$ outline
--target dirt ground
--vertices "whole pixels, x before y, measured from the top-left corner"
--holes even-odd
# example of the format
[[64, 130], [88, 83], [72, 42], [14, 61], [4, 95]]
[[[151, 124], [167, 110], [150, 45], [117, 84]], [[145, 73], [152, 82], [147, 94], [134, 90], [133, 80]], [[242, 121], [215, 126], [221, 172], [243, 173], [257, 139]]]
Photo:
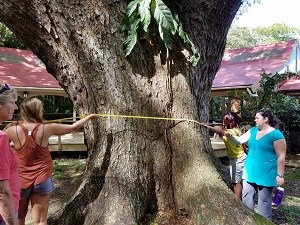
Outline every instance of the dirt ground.
[[[287, 180], [283, 186], [285, 190], [285, 197], [282, 205], [277, 209], [273, 209], [273, 223], [277, 225], [300, 225], [300, 178], [291, 180]], [[55, 179], [55, 184], [56, 188], [52, 196], [50, 206], [49, 212], [49, 216], [61, 209], [61, 205], [69, 198], [70, 194], [76, 190], [75, 186], [78, 185], [77, 179]], [[300, 173], [300, 154], [296, 155], [288, 155], [286, 161], [286, 165], [285, 176], [288, 176], [290, 174], [294, 174], [296, 170]], [[27, 216], [26, 225], [31, 225], [31, 215], [30, 210]], [[71, 169], [67, 172], [64, 167], [64, 175], [74, 173]], [[294, 220], [291, 222], [290, 220], [292, 214]]]

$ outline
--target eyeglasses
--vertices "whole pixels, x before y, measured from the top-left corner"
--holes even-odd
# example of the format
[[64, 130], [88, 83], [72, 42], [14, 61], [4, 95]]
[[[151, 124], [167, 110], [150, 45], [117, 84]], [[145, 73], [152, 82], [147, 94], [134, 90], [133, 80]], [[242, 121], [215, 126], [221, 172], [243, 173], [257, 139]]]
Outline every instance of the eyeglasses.
[[0, 91], [0, 95], [1, 94], [8, 90], [12, 90], [11, 89], [8, 84], [5, 83], [3, 87]]

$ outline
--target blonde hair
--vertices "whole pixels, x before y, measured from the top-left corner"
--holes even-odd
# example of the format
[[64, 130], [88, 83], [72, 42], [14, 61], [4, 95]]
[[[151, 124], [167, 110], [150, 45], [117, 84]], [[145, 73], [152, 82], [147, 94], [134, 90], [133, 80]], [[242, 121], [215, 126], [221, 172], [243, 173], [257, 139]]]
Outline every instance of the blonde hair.
[[0, 83], [0, 92], [7, 87], [10, 89], [8, 89], [4, 90], [0, 95], [0, 104], [2, 105], [8, 102], [13, 100], [14, 101], [18, 100], [17, 99], [17, 93], [15, 89], [11, 87], [10, 87], [6, 84], [2, 83]]
[[38, 123], [43, 123], [43, 104], [41, 100], [37, 98], [33, 97], [31, 98], [26, 99], [21, 103], [20, 107], [21, 119], [22, 120], [29, 122]]

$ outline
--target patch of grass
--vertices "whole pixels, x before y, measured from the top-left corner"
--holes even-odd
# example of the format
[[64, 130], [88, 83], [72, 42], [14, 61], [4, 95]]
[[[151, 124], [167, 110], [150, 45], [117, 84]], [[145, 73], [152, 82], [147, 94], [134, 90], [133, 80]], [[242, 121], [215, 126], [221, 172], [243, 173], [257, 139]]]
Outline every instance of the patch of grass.
[[77, 173], [81, 173], [85, 171], [86, 167], [86, 165], [85, 160], [83, 164], [82, 161], [80, 161], [76, 164], [74, 164], [74, 168]]
[[288, 220], [291, 225], [295, 225], [298, 224], [298, 223], [300, 219], [300, 208], [299, 206], [289, 205], [282, 205], [281, 207], [281, 211], [284, 211], [286, 214], [286, 216]]
[[255, 224], [262, 225], [272, 225], [273, 223], [267, 219], [257, 213], [254, 213], [253, 215], [253, 219], [255, 222]]
[[294, 196], [290, 196], [292, 197], [289, 197], [289, 201], [293, 204], [295, 204], [300, 203], [300, 198]]
[[71, 179], [78, 178], [84, 171], [86, 167], [86, 160], [82, 159], [68, 159], [62, 158], [64, 159], [57, 159], [53, 160], [53, 175], [55, 179]]
[[288, 174], [286, 174], [285, 179], [287, 181], [291, 181], [300, 180], [300, 168], [298, 167], [299, 168], [295, 168], [292, 170], [294, 171]]

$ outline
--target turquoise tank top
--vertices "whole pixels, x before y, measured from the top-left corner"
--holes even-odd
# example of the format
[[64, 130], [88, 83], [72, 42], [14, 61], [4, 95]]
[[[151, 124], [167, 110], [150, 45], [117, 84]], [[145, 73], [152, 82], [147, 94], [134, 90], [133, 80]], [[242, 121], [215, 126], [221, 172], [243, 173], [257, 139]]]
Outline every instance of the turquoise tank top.
[[256, 140], [256, 136], [258, 131], [258, 127], [254, 127], [250, 129], [250, 138], [248, 142], [249, 150], [246, 160], [245, 164], [244, 173], [244, 179], [248, 182], [253, 183], [267, 187], [271, 187], [276, 186], [277, 166], [277, 156], [273, 144], [276, 140], [284, 139], [284, 137], [280, 130], [275, 129], [275, 130], [268, 133], [260, 138], [261, 139]]

